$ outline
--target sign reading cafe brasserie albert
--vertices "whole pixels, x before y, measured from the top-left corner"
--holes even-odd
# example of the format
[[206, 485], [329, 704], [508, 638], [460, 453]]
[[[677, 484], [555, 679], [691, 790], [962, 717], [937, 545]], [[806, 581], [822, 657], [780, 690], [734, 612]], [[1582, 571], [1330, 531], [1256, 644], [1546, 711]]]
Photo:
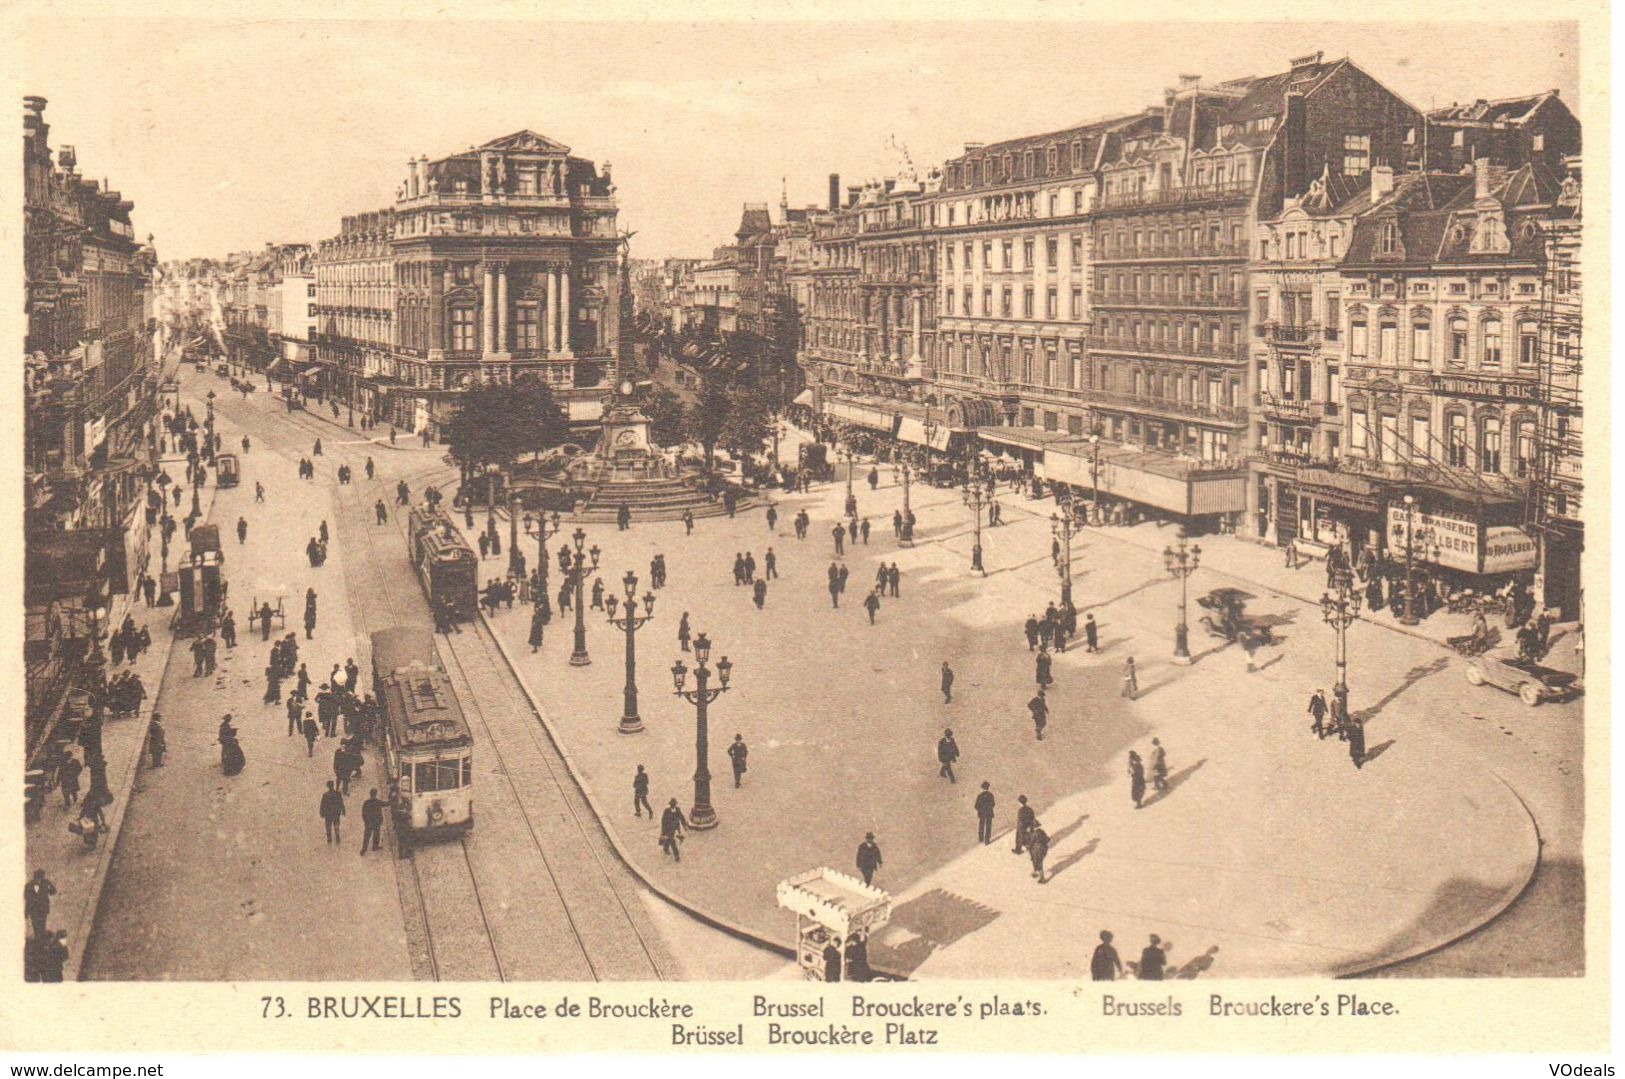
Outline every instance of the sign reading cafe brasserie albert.
[[1470, 518], [1431, 511], [1414, 510], [1409, 516], [1404, 505], [1388, 506], [1388, 548], [1391, 556], [1402, 558], [1407, 554], [1407, 517], [1416, 530], [1412, 555], [1418, 562], [1433, 562], [1444, 567], [1477, 574], [1502, 574], [1535, 568], [1538, 558], [1535, 542], [1525, 531], [1514, 526], [1485, 526]]

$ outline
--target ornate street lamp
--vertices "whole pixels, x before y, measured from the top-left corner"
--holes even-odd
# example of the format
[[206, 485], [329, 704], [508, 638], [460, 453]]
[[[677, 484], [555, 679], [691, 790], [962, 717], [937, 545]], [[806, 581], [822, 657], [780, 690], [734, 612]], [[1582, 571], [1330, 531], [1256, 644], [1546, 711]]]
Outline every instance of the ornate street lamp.
[[560, 529], [560, 515], [556, 510], [551, 516], [551, 529], [548, 514], [539, 511], [534, 518], [527, 514], [523, 518], [523, 526], [526, 535], [537, 539], [539, 584], [544, 591], [548, 586], [548, 556], [547, 543], [550, 538], [556, 537]]
[[[595, 544], [589, 551], [583, 549], [587, 537], [583, 529], [578, 527], [572, 535], [575, 549], [575, 563], [573, 572], [575, 617], [574, 647], [568, 663], [577, 666], [590, 665], [591, 660], [587, 650], [584, 614], [584, 583], [588, 576], [597, 572], [601, 551]], [[590, 554], [590, 567], [587, 561]]]
[[986, 576], [983, 560], [983, 552], [981, 542], [981, 517], [983, 508], [989, 503], [990, 498], [985, 496], [981, 487], [973, 476], [967, 480], [963, 493], [964, 504], [973, 511], [974, 535], [971, 565], [972, 570]]
[[719, 684], [715, 689], [708, 686], [711, 671], [707, 664], [712, 644], [702, 632], [695, 639], [692, 646], [696, 661], [694, 672], [696, 683], [694, 691], [684, 690], [688, 668], [680, 658], [671, 668], [677, 695], [696, 705], [696, 770], [694, 776], [694, 801], [688, 817], [690, 827], [697, 830], [713, 829], [719, 822], [710, 801], [710, 775], [708, 767], [708, 705], [728, 689], [732, 665], [724, 655], [715, 666]]
[[1070, 496], [1061, 501], [1061, 510], [1059, 514], [1051, 513], [1052, 536], [1062, 541], [1062, 555], [1056, 566], [1057, 573], [1061, 581], [1061, 602], [1063, 610], [1072, 606], [1072, 567], [1071, 542], [1075, 526], [1073, 518], [1073, 506]]
[[1178, 532], [1178, 550], [1166, 546], [1163, 555], [1166, 569], [1170, 577], [1180, 580], [1179, 622], [1176, 627], [1174, 657], [1174, 663], [1189, 664], [1191, 660], [1188, 645], [1187, 607], [1188, 579], [1198, 568], [1201, 550], [1197, 544], [1187, 549], [1185, 528], [1181, 525]]
[[617, 729], [621, 734], [630, 734], [642, 731], [643, 727], [638, 711], [636, 681], [635, 632], [651, 619], [656, 597], [648, 591], [643, 597], [644, 615], [638, 615], [636, 596], [638, 578], [630, 569], [622, 580], [626, 598], [622, 615], [617, 619], [616, 612], [621, 606], [616, 596], [611, 595], [606, 598], [608, 620], [613, 625], [624, 629], [626, 634], [624, 705], [624, 712]]
[[1335, 572], [1333, 580], [1336, 596], [1324, 592], [1320, 601], [1324, 622], [1333, 627], [1336, 636], [1334, 700], [1333, 709], [1334, 719], [1340, 724], [1348, 719], [1347, 648], [1347, 630], [1358, 618], [1361, 602], [1361, 593], [1354, 585], [1351, 571], [1345, 568]]

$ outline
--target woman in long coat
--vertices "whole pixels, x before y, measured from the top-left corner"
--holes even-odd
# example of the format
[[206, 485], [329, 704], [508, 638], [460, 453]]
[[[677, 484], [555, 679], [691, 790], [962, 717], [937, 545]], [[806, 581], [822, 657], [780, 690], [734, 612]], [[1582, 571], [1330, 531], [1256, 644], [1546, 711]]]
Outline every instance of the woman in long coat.
[[546, 622], [545, 607], [538, 603], [533, 610], [529, 635], [529, 640], [533, 653], [537, 651], [543, 642], [544, 630]]
[[1128, 769], [1131, 782], [1131, 796], [1137, 809], [1142, 807], [1146, 789], [1146, 779], [1143, 763], [1137, 752], [1130, 751], [1129, 756]]

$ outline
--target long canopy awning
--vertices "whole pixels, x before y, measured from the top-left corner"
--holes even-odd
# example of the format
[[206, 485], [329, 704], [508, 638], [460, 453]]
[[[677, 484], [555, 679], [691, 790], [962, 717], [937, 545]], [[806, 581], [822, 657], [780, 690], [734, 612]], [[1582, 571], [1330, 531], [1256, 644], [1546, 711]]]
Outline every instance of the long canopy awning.
[[925, 423], [922, 419], [907, 415], [901, 415], [897, 435], [899, 440], [941, 451], [948, 450], [953, 431], [945, 421], [934, 422], [928, 433]]
[[1043, 451], [1049, 444], [1079, 437], [1065, 432], [1048, 430], [1043, 428], [1023, 426], [985, 426], [976, 428], [977, 437], [983, 442], [1030, 451]]
[[826, 415], [891, 435], [896, 431], [898, 416], [895, 412], [844, 400], [826, 400], [823, 410]]
[[[1164, 454], [1103, 447], [1099, 456], [1098, 491], [1185, 516], [1240, 512], [1245, 509], [1247, 476], [1245, 469], [1211, 467], [1210, 463], [1190, 461]], [[1045, 479], [1095, 490], [1095, 455], [1085, 447], [1078, 447], [1076, 453], [1054, 446], [1044, 456]]]

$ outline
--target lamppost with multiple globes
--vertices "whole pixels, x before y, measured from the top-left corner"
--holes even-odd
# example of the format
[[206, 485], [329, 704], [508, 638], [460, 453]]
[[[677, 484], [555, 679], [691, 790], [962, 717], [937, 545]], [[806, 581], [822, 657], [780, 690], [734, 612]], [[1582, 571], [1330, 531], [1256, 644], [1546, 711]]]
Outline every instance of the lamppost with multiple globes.
[[560, 530], [560, 514], [556, 511], [552, 513], [550, 523], [546, 512], [539, 511], [534, 518], [527, 514], [523, 517], [524, 534], [537, 540], [539, 585], [544, 591], [548, 586], [548, 554], [547, 543], [549, 538], [556, 537]]
[[1072, 567], [1071, 542], [1075, 526], [1072, 501], [1069, 497], [1062, 499], [1060, 512], [1051, 514], [1052, 536], [1062, 542], [1061, 556], [1057, 561], [1056, 569], [1061, 582], [1061, 605], [1064, 610], [1072, 606]]
[[574, 647], [568, 663], [577, 666], [590, 665], [591, 661], [586, 644], [584, 584], [588, 576], [597, 572], [601, 551], [595, 544], [589, 551], [584, 549], [586, 537], [584, 530], [578, 527], [572, 535], [575, 551], [575, 562], [573, 572], [575, 617]]
[[[619, 734], [632, 734], [644, 729], [638, 712], [636, 679], [635, 636], [637, 630], [652, 619], [655, 596], [647, 591], [642, 598], [644, 613], [639, 616], [636, 593], [639, 578], [629, 569], [622, 580], [626, 598], [623, 608], [614, 594], [606, 598], [608, 622], [625, 630], [626, 636], [625, 664], [624, 711], [618, 727]], [[623, 613], [617, 618], [617, 608]]]
[[676, 695], [696, 705], [696, 770], [694, 774], [694, 803], [688, 815], [689, 826], [699, 831], [714, 828], [718, 822], [710, 797], [710, 775], [708, 767], [708, 705], [728, 689], [732, 665], [725, 655], [715, 665], [719, 686], [709, 687], [711, 670], [707, 665], [712, 642], [702, 632], [693, 641], [695, 689], [685, 690], [688, 669], [680, 658], [671, 667]]
[[983, 560], [983, 551], [981, 541], [981, 518], [983, 509], [991, 500], [989, 496], [985, 495], [980, 485], [972, 475], [967, 481], [963, 491], [963, 500], [965, 505], [973, 511], [974, 533], [971, 566], [972, 570], [986, 576]]
[[1406, 571], [1403, 609], [1399, 620], [1403, 625], [1414, 626], [1420, 622], [1415, 607], [1414, 564], [1417, 547], [1419, 542], [1425, 557], [1429, 549], [1428, 545], [1434, 534], [1427, 528], [1418, 529], [1414, 522], [1416, 498], [1407, 492], [1402, 499], [1406, 508], [1405, 540], [1406, 548]]
[[1335, 571], [1333, 581], [1337, 594], [1324, 593], [1320, 601], [1324, 622], [1333, 627], [1336, 635], [1335, 665], [1337, 674], [1334, 686], [1333, 717], [1338, 724], [1348, 718], [1347, 649], [1347, 630], [1358, 618], [1361, 602], [1361, 593], [1354, 587], [1352, 572], [1345, 568]]
[[1101, 441], [1098, 431], [1090, 434], [1089, 440], [1091, 447], [1091, 506], [1090, 511], [1091, 523], [1099, 525], [1103, 520], [1099, 504], [1100, 449]]
[[1187, 618], [1188, 578], [1198, 569], [1201, 552], [1199, 545], [1187, 546], [1185, 529], [1181, 526], [1178, 533], [1178, 550], [1166, 546], [1163, 555], [1166, 569], [1170, 577], [1180, 580], [1179, 620], [1175, 633], [1174, 663], [1190, 664], [1191, 658], [1188, 646], [1188, 631]]

